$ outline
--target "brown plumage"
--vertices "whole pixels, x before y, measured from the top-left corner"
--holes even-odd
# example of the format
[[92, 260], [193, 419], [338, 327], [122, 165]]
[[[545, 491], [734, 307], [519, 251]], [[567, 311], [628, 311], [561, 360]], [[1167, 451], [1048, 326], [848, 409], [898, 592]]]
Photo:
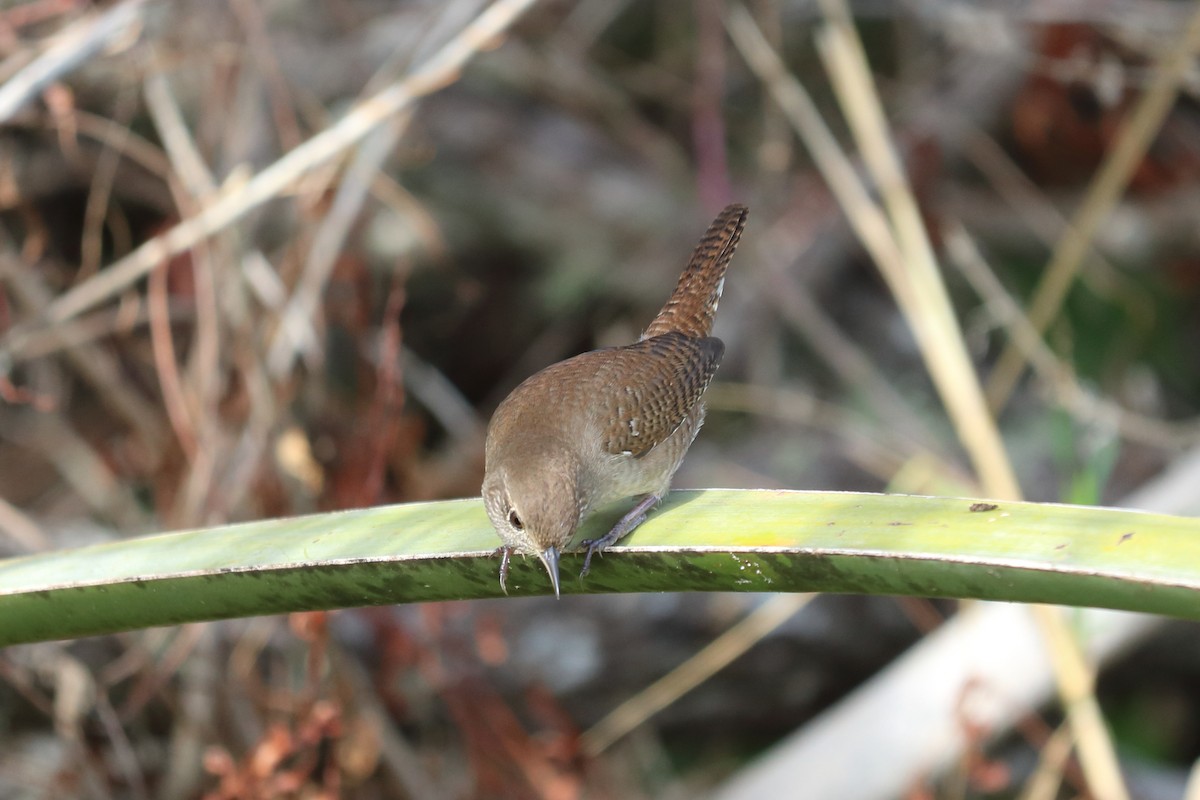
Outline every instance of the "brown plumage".
[[584, 518], [595, 508], [625, 497], [640, 496], [639, 502], [604, 538], [582, 543], [587, 552], [581, 575], [587, 573], [592, 555], [631, 532], [662, 497], [704, 420], [703, 394], [723, 355], [723, 343], [710, 335], [726, 272], [749, 212], [743, 205], [730, 205], [718, 215], [695, 250], [668, 301], [636, 344], [587, 352], [548, 367], [525, 380], [498, 407], [488, 428], [483, 496], [490, 519], [503, 541], [500, 580], [503, 588], [512, 552], [538, 555], [547, 568], [555, 593], [559, 593], [558, 559]]

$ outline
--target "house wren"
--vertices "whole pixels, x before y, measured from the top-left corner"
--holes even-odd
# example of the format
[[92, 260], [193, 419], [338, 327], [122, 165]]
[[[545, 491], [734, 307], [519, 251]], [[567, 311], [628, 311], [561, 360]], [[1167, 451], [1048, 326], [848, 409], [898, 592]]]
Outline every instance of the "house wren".
[[698, 244], [667, 303], [635, 344], [590, 351], [547, 367], [524, 381], [498, 407], [487, 430], [485, 476], [482, 493], [489, 516], [502, 541], [500, 583], [504, 590], [512, 552], [537, 555], [548, 571], [555, 594], [559, 594], [559, 558], [585, 517], [595, 508], [626, 497], [641, 496], [636, 505], [604, 537], [580, 543], [587, 550], [581, 576], [587, 574], [592, 556], [633, 531], [664, 496], [679, 465], [702, 425], [705, 411], [702, 396], [724, 353], [724, 343], [710, 335], [726, 272], [749, 212], [743, 205], [730, 205], [719, 214]]

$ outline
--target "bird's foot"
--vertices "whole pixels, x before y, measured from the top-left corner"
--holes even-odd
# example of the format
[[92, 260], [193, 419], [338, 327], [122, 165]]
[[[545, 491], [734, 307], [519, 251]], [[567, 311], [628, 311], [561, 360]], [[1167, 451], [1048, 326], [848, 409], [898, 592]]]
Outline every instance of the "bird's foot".
[[585, 577], [589, 572], [592, 556], [598, 553], [602, 556], [604, 550], [626, 536], [639, 526], [647, 517], [648, 512], [662, 499], [660, 495], [647, 495], [633, 508], [605, 535], [597, 539], [585, 540], [581, 542], [581, 546], [585, 551], [585, 558], [583, 567], [580, 573], [580, 578]]
[[509, 573], [511, 558], [514, 548], [501, 545], [491, 556], [501, 556], [501, 563], [499, 573], [499, 580], [500, 586], [505, 595], [507, 595], [506, 580]]

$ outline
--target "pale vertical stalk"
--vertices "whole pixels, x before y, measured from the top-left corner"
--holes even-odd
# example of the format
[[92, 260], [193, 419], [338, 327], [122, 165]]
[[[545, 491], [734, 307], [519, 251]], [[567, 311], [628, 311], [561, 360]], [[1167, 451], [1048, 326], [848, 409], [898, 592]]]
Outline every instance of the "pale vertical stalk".
[[909, 286], [904, 277], [903, 259], [885, 217], [860, 180], [853, 165], [843, 152], [805, 89], [788, 71], [776, 52], [767, 41], [746, 9], [739, 4], [730, 9], [727, 25], [731, 37], [743, 58], [766, 87], [813, 158], [813, 162], [846, 214], [847, 219], [861, 243], [875, 262], [901, 308], [911, 303]]
[[[818, 43], [840, 103], [868, 167], [879, 186], [906, 265], [917, 315], [908, 322], [917, 331], [925, 362], [989, 495], [1020, 500], [1020, 491], [998, 431], [973, 368], [921, 218], [892, 142], [863, 48], [843, 0], [821, 0], [830, 26], [820, 33]], [[1091, 790], [1102, 800], [1126, 800], [1127, 795], [1114, 750], [1094, 694], [1094, 672], [1057, 608], [1033, 605], [1032, 612], [1051, 657], [1058, 689]]]
[[955, 428], [989, 496], [1018, 500], [1021, 492], [993, 417], [989, 413], [915, 200], [891, 141], [880, 103], [860, 43], [846, 13], [830, 1], [824, 4], [833, 24], [820, 33], [818, 43], [839, 100], [868, 169], [876, 180], [901, 253], [912, 301], [905, 315], [919, 342], [925, 362]]

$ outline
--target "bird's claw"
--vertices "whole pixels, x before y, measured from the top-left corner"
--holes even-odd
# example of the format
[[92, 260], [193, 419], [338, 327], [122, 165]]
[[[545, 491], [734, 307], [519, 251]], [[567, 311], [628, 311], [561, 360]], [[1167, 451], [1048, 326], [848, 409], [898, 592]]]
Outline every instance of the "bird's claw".
[[599, 539], [582, 540], [581, 546], [585, 551], [585, 557], [583, 566], [580, 575], [581, 579], [588, 574], [590, 567], [590, 562], [593, 555], [597, 553], [603, 557], [604, 548], [608, 545], [604, 540], [609, 537], [603, 537]]
[[588, 573], [592, 556], [597, 553], [603, 556], [604, 550], [626, 536], [645, 521], [648, 512], [661, 498], [657, 495], [652, 495], [645, 498], [629, 512], [604, 536], [597, 539], [583, 540], [580, 545], [585, 551], [585, 558], [583, 567], [580, 573], [580, 578], [585, 577]]
[[514, 549], [506, 546], [501, 546], [493, 553], [493, 557], [497, 555], [501, 555], [501, 563], [499, 573], [499, 580], [500, 586], [505, 595], [507, 596], [506, 580], [509, 572], [511, 559]]

